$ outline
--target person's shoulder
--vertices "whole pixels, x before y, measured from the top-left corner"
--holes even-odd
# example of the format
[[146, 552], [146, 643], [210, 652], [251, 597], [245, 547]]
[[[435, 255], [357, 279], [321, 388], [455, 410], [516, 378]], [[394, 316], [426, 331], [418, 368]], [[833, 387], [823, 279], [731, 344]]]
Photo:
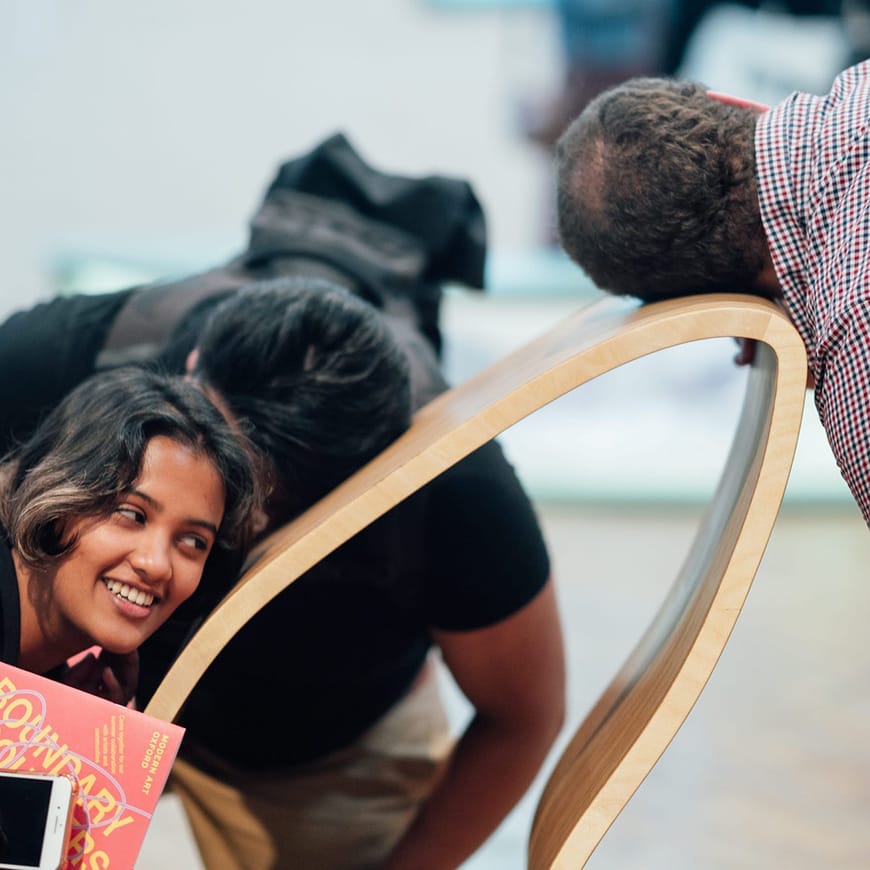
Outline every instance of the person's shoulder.
[[870, 60], [866, 60], [849, 67], [842, 72], [836, 77], [832, 89], [832, 93], [836, 93], [852, 90], [857, 87], [866, 87], [870, 82]]
[[42, 364], [51, 368], [68, 363], [79, 365], [79, 358], [90, 358], [96, 355], [115, 317], [132, 291], [124, 290], [103, 294], [78, 294], [54, 297], [38, 303], [31, 308], [16, 311], [0, 324], [0, 359], [7, 365]]
[[90, 320], [99, 319], [100, 313], [104, 313], [106, 318], [111, 318], [125, 302], [135, 288], [128, 288], [120, 290], [95, 294], [85, 293], [63, 294], [37, 301], [32, 307], [19, 309], [11, 313], [5, 322], [20, 324], [32, 319], [45, 329], [46, 321], [52, 322], [56, 319], [62, 321], [71, 315], [86, 317]]
[[813, 94], [797, 93], [784, 102], [786, 109], [797, 117], [817, 118], [820, 124], [820, 129], [825, 130], [833, 126], [840, 127], [845, 123], [851, 128], [858, 126], [867, 127], [867, 103], [870, 98], [870, 61], [865, 61], [846, 69], [836, 76], [828, 93], [822, 97]]
[[549, 556], [541, 527], [532, 502], [498, 444], [491, 441], [433, 481], [426, 507], [424, 549], [427, 619], [431, 626], [450, 631], [472, 630], [495, 624], [525, 606], [542, 588], [550, 574]]
[[540, 546], [541, 533], [538, 520], [531, 500], [514, 468], [508, 460], [498, 442], [492, 441], [479, 448], [434, 480], [428, 487], [425, 508], [426, 523], [430, 533], [436, 538], [442, 534], [448, 534], [455, 542], [468, 537], [470, 547], [479, 548], [486, 546], [484, 539], [496, 541], [505, 535], [512, 536], [518, 541], [530, 542], [536, 547]]
[[483, 486], [500, 484], [506, 482], [519, 484], [515, 469], [508, 460], [501, 446], [496, 440], [492, 440], [474, 451], [438, 476], [430, 486], [435, 492], [448, 493], [463, 489], [468, 486], [478, 485]]

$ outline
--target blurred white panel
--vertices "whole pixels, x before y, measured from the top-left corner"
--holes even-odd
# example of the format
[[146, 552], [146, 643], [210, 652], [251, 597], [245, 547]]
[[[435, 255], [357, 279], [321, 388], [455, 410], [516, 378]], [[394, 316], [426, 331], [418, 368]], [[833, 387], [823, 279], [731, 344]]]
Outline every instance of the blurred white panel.
[[50, 264], [57, 251], [155, 248], [169, 244], [214, 252], [216, 259], [232, 254], [245, 241], [247, 221], [280, 161], [303, 151], [338, 128], [346, 131], [364, 156], [376, 166], [408, 174], [443, 173], [470, 178], [487, 210], [493, 246], [518, 249], [536, 244], [546, 209], [548, 163], [543, 154], [523, 140], [516, 127], [515, 102], [534, 69], [540, 83], [561, 63], [554, 51], [552, 12], [546, 8], [445, 10], [422, 0], [321, 0], [314, 2], [200, 0], [121, 3], [110, 0], [3, 0], [0, 4], [0, 232], [4, 253], [4, 280], [0, 288], [0, 316], [50, 293]]
[[[735, 343], [728, 338], [682, 345], [638, 360], [585, 384], [508, 430], [500, 439], [528, 490], [538, 499], [647, 502], [707, 502], [723, 468], [745, 393], [746, 371], [734, 365]], [[507, 297], [496, 292], [490, 299], [464, 291], [451, 291], [445, 306], [445, 364], [450, 380], [456, 384], [540, 334], [594, 297], [591, 290], [574, 296]], [[803, 427], [786, 497], [787, 501], [849, 503], [852, 497], [838, 471], [809, 393]]]
[[689, 43], [680, 75], [704, 83], [713, 88], [768, 104], [776, 104], [794, 90], [819, 94], [827, 93], [834, 78], [848, 62], [848, 50], [840, 18], [830, 16], [794, 16], [775, 8], [752, 9], [732, 4], [724, 3], [712, 8], [700, 22]]

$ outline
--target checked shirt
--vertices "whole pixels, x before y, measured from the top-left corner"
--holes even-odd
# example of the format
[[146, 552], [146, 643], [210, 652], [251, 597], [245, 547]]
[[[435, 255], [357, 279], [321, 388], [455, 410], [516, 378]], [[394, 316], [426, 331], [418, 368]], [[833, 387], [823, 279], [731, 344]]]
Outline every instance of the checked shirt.
[[759, 202], [776, 275], [783, 289], [784, 302], [805, 343], [816, 384], [816, 406], [839, 467], [868, 524], [870, 520], [870, 243], [870, 62], [864, 62], [840, 74], [827, 97], [795, 94], [759, 118], [755, 139]]

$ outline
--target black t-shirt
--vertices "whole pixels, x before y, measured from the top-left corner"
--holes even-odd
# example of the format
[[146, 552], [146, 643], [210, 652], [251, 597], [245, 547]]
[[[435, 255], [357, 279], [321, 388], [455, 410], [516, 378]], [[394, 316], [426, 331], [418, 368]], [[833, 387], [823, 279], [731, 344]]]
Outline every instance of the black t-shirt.
[[0, 455], [6, 453], [16, 441], [27, 437], [45, 413], [50, 410], [71, 390], [94, 371], [96, 358], [103, 345], [110, 326], [131, 291], [125, 290], [109, 294], [59, 297], [28, 310], [15, 313], [0, 325]]
[[[255, 769], [308, 760], [349, 743], [371, 725], [407, 691], [431, 646], [430, 629], [467, 630], [493, 625], [518, 610], [538, 593], [549, 576], [548, 557], [530, 503], [496, 443], [490, 443], [444, 474], [339, 549], [281, 593], [234, 637], [194, 690], [178, 721], [188, 729], [183, 752], [194, 752], [196, 743], [239, 765]], [[174, 655], [170, 644], [184, 633], [177, 627], [190, 621], [183, 611], [168, 632], [159, 631], [141, 650], [140, 702], [149, 697]]]
[[[427, 655], [431, 629], [470, 630], [492, 625], [520, 609], [540, 591], [550, 574], [547, 552], [529, 500], [497, 444], [490, 443], [456, 465], [303, 576], [257, 615], [229, 644], [191, 694], [179, 721], [188, 729], [182, 752], [192, 752], [198, 744], [240, 765], [259, 768], [307, 760], [349, 743], [378, 719], [407, 691]], [[16, 330], [0, 325], [0, 364], [12, 363], [18, 384], [5, 387], [0, 443], [13, 431], [23, 435], [68, 390], [93, 371], [100, 346], [129, 291], [104, 297], [72, 297], [14, 316]], [[235, 578], [211, 557], [200, 589], [141, 650], [140, 703], [146, 703], [182, 645]], [[419, 404], [445, 388], [434, 358], [412, 333], [397, 327], [396, 336], [412, 360], [413, 393]], [[82, 360], [68, 362], [82, 347]]]
[[[197, 745], [244, 768], [265, 768], [310, 760], [351, 742], [383, 715], [409, 689], [431, 646], [431, 630], [465, 631], [491, 626], [519, 610], [539, 592], [549, 576], [549, 558], [532, 506], [497, 442], [480, 448], [366, 529], [287, 588], [234, 637], [191, 694], [179, 720], [188, 730], [182, 753], [204, 764], [196, 753]], [[447, 388], [431, 348], [407, 322], [388, 318], [387, 325], [410, 361], [413, 402], [417, 408]], [[141, 649], [140, 701], [148, 699], [174, 656], [171, 644], [184, 636], [193, 606]], [[271, 729], [251, 729], [258, 714], [280, 724], [280, 737], [262, 739]]]
[[0, 661], [14, 665], [18, 662], [20, 642], [20, 603], [17, 577], [12, 559], [9, 545], [4, 530], [0, 526]]

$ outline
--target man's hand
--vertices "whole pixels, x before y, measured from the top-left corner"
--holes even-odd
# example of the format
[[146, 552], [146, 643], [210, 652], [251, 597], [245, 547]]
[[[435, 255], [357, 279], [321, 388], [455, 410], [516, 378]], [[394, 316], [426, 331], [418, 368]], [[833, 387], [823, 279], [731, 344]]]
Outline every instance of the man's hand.
[[61, 682], [119, 704], [126, 705], [133, 697], [138, 682], [139, 668], [139, 660], [137, 651], [123, 655], [111, 653], [104, 650], [97, 656], [90, 653], [64, 672], [60, 678]]
[[[735, 339], [738, 345], [738, 351], [734, 358], [734, 362], [738, 365], [751, 365], [754, 360], [756, 352], [756, 340], [740, 338], [742, 339]], [[815, 378], [811, 370], [807, 368], [806, 389], [815, 389]]]
[[735, 340], [738, 345], [738, 351], [734, 358], [734, 362], [738, 365], [751, 365], [755, 358], [756, 346], [756, 340], [740, 338]]

